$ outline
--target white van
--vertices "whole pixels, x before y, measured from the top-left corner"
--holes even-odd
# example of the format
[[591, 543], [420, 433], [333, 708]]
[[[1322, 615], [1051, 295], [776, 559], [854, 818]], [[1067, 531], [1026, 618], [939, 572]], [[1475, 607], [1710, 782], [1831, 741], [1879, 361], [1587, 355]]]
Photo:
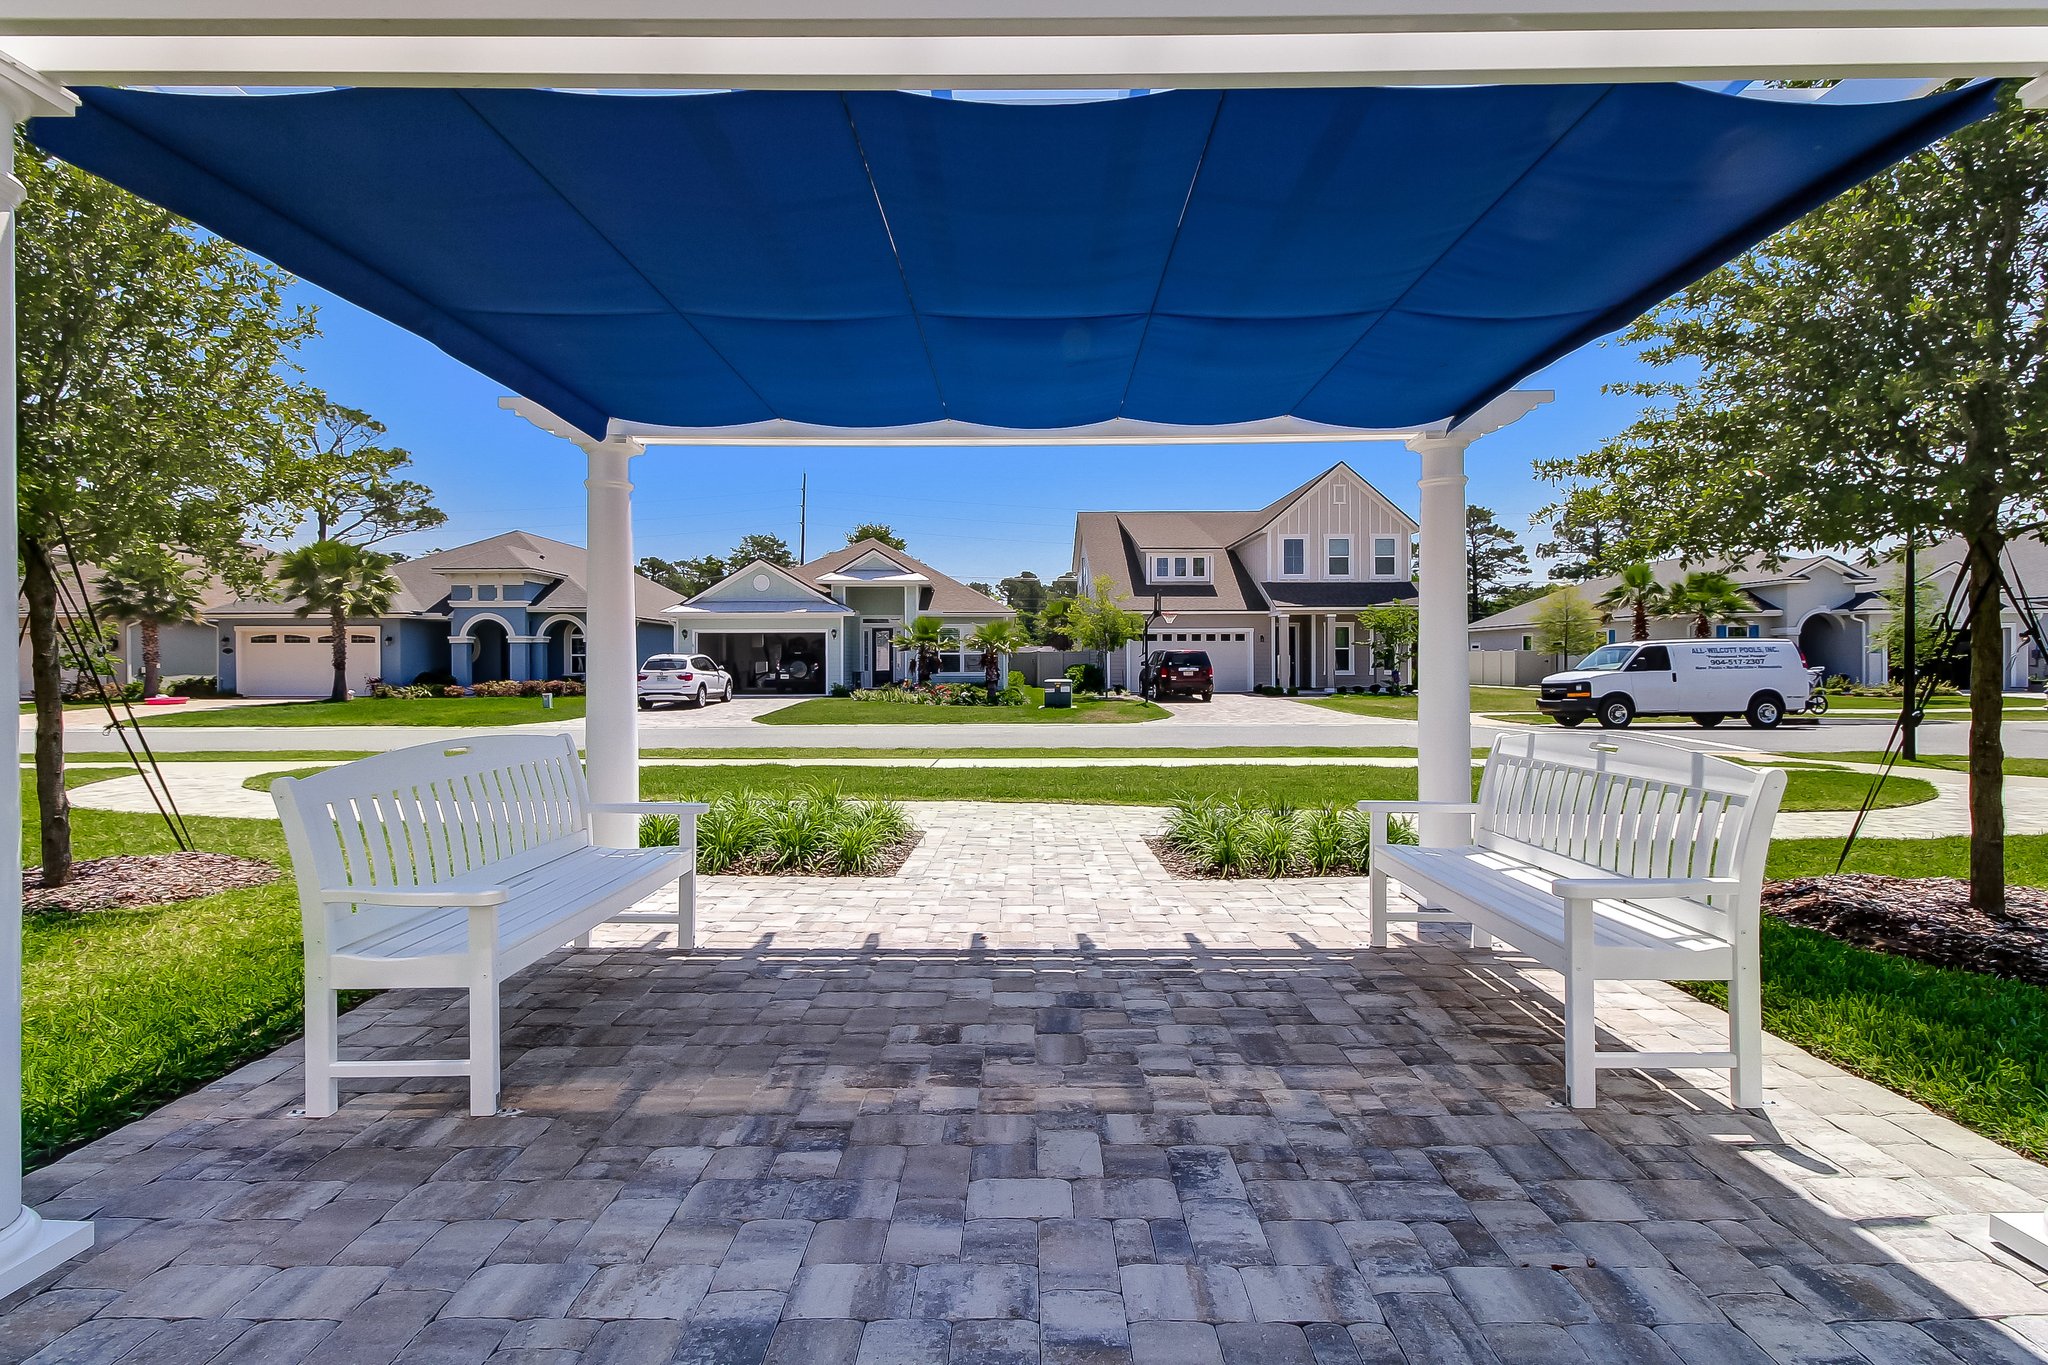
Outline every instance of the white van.
[[1793, 640], [1733, 638], [1616, 643], [1596, 649], [1571, 670], [1543, 678], [1537, 706], [1563, 726], [1576, 726], [1591, 717], [1607, 728], [1624, 728], [1637, 716], [1685, 715], [1704, 728], [1717, 725], [1731, 715], [1742, 715], [1753, 728], [1775, 728], [1786, 714], [1806, 708], [1812, 683]]

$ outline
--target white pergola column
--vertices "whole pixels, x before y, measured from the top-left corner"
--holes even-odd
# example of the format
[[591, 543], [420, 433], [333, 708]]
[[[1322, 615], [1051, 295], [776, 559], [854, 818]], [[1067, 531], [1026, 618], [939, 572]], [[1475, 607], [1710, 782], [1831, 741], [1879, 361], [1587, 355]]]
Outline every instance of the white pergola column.
[[[1474, 436], [1454, 432], [1414, 437], [1407, 444], [1421, 456], [1419, 626], [1415, 663], [1418, 707], [1418, 769], [1420, 798], [1425, 801], [1466, 802], [1471, 800], [1471, 738], [1468, 649], [1465, 450]], [[1458, 817], [1425, 816], [1420, 829], [1425, 842], [1461, 840], [1469, 823]]]
[[[0, 844], [8, 871], [0, 879], [0, 1295], [11, 1293], [93, 1245], [91, 1223], [45, 1220], [22, 1202], [22, 1003], [21, 790], [19, 781], [4, 784], [4, 809], [0, 809]], [[9, 117], [9, 137], [0, 166], [0, 404], [0, 482], [0, 532], [8, 551], [0, 557], [0, 600], [19, 600], [19, 569], [13, 547], [17, 541], [17, 343], [15, 273], [16, 212], [25, 190], [13, 174], [12, 127], [36, 116], [71, 114], [76, 106], [72, 95], [32, 72], [0, 57], [0, 99]], [[8, 726], [11, 770], [19, 771], [19, 723]]]
[[[609, 441], [585, 445], [588, 460], [587, 493], [588, 601], [586, 616], [586, 767], [592, 800], [600, 804], [639, 801], [637, 715], [637, 654], [629, 460], [642, 449], [636, 442]], [[593, 836], [601, 846], [630, 847], [638, 844], [637, 823], [630, 815], [593, 816]]]

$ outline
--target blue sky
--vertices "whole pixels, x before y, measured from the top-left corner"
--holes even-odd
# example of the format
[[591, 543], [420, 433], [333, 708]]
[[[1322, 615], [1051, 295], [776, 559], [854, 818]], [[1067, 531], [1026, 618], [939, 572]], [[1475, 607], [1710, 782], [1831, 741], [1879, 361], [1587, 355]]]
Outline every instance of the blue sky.
[[[1259, 506], [1343, 457], [1411, 515], [1416, 511], [1416, 457], [1395, 444], [1372, 443], [1135, 448], [734, 449], [656, 448], [635, 460], [635, 553], [673, 559], [729, 549], [745, 533], [773, 532], [797, 547], [799, 477], [810, 472], [810, 552], [815, 555], [843, 543], [846, 530], [861, 521], [887, 521], [907, 540], [911, 552], [959, 579], [992, 581], [1027, 568], [1049, 577], [1070, 567], [1074, 511], [1098, 508], [1226, 508]], [[412, 554], [518, 528], [578, 543], [584, 539], [581, 452], [496, 406], [505, 389], [401, 329], [302, 282], [292, 289], [297, 300], [318, 304], [323, 335], [301, 351], [306, 377], [340, 402], [366, 410], [390, 427], [390, 440], [415, 454], [415, 476], [434, 488], [450, 521], [436, 531], [391, 542]], [[1557, 401], [1470, 448], [1470, 500], [1489, 507], [1534, 550], [1526, 519], [1552, 492], [1531, 473], [1532, 459], [1582, 452], [1625, 425], [1639, 406], [1634, 399], [1601, 395], [1601, 386], [1637, 372], [1629, 355], [1615, 344], [1594, 344], [1532, 377], [1525, 386], [1554, 388]]]

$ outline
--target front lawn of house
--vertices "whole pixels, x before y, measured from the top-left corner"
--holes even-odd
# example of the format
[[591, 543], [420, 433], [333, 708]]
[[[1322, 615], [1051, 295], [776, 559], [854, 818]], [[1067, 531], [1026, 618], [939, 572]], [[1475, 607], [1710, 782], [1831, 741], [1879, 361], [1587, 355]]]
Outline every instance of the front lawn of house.
[[349, 702], [301, 701], [145, 715], [139, 721], [147, 727], [227, 727], [399, 726], [493, 727], [581, 719], [584, 714], [584, 697], [556, 697], [553, 709], [544, 709], [539, 697], [397, 698], [359, 698]]
[[[1352, 714], [1398, 719], [1415, 719], [1417, 714], [1417, 699], [1413, 694], [1397, 695], [1341, 694], [1336, 696], [1291, 698], [1296, 701], [1326, 709]], [[1535, 713], [1537, 692], [1535, 688], [1475, 686], [1471, 688], [1471, 710], [1476, 713], [1489, 714]]]
[[944, 706], [861, 700], [850, 697], [823, 697], [810, 699], [757, 717], [758, 722], [771, 725], [975, 724], [1074, 724], [1140, 722], [1165, 718], [1172, 713], [1151, 702], [1126, 698], [1077, 699], [1071, 708], [1044, 708], [1042, 689], [1026, 687], [1028, 701], [1022, 706]]

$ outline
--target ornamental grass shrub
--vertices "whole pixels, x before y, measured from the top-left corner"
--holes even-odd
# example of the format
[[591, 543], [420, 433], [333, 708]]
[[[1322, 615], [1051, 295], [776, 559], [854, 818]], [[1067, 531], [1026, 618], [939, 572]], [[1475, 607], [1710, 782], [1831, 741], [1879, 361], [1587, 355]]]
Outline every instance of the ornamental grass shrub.
[[[786, 791], [763, 791], [750, 788], [725, 792], [713, 798], [697, 823], [698, 870], [707, 873], [861, 876], [876, 874], [916, 831], [901, 806], [892, 800], [844, 798], [836, 788], [815, 786]], [[640, 842], [645, 848], [675, 843], [677, 835], [676, 816], [643, 817]]]
[[[1370, 834], [1366, 815], [1337, 805], [1300, 809], [1283, 804], [1260, 805], [1235, 798], [1198, 797], [1176, 803], [1162, 842], [1199, 870], [1227, 877], [1358, 876], [1368, 871]], [[1388, 838], [1393, 843], [1415, 843], [1413, 822], [1396, 816], [1389, 821]]]

